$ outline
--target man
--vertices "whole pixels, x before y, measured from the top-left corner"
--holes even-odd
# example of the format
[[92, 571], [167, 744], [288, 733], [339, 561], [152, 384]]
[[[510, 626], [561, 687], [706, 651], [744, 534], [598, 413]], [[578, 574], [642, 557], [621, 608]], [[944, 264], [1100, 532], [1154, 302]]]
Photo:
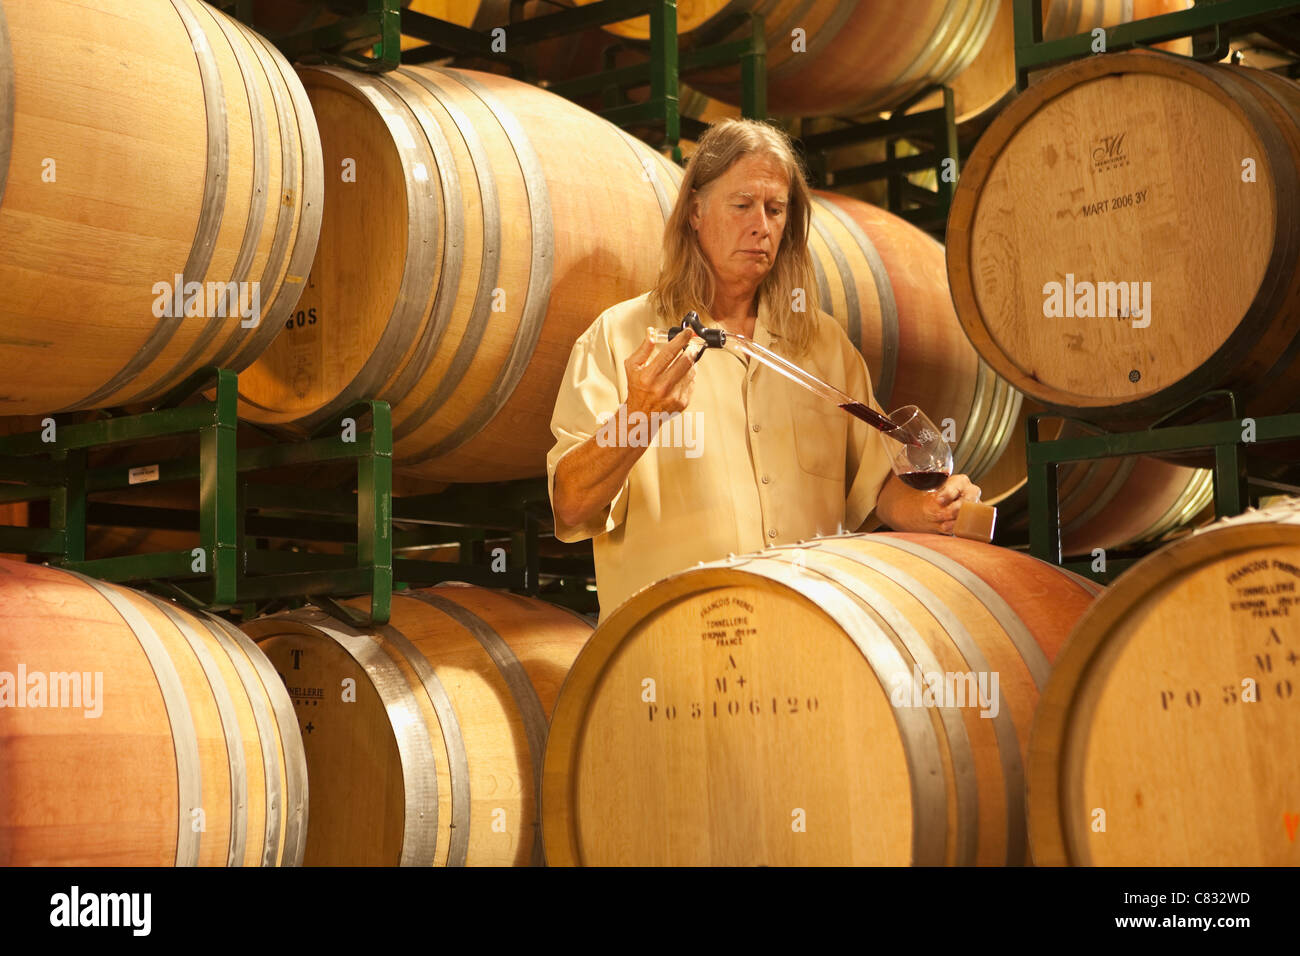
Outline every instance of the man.
[[950, 534], [962, 499], [977, 501], [981, 491], [964, 475], [951, 475], [937, 492], [919, 492], [898, 481], [890, 466], [892, 440], [763, 366], [723, 350], [709, 350], [692, 361], [703, 342], [686, 332], [656, 348], [649, 332], [679, 324], [686, 311], [697, 310], [704, 325], [746, 335], [878, 411], [865, 362], [834, 319], [815, 307], [798, 310], [817, 286], [807, 243], [811, 212], [810, 192], [787, 136], [769, 125], [749, 120], [726, 120], [708, 129], [690, 162], [665, 232], [660, 278], [652, 291], [605, 310], [574, 344], [551, 422], [557, 442], [548, 455], [548, 476], [557, 539], [570, 542], [592, 537], [602, 620], [637, 589], [703, 561], [860, 528], [872, 511], [893, 530]]

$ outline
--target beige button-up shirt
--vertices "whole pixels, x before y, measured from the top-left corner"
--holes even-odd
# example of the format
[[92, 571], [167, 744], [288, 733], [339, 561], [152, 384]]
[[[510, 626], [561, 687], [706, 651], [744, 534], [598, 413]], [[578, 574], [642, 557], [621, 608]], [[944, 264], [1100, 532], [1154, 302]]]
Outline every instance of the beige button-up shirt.
[[[694, 387], [687, 411], [664, 422], [608, 507], [578, 527], [556, 521], [555, 536], [566, 543], [592, 538], [602, 621], [638, 589], [701, 562], [861, 527], [892, 469], [884, 435], [758, 362], [720, 349], [707, 349], [698, 363]], [[647, 444], [648, 431], [617, 412], [629, 393], [624, 363], [644, 339], [647, 325], [663, 329], [678, 323], [655, 316], [646, 293], [605, 310], [574, 344], [550, 424], [557, 442], [548, 454], [548, 482], [553, 504], [556, 466], [565, 454], [603, 429], [602, 440]], [[818, 310], [811, 313], [817, 326], [810, 350], [796, 360], [770, 332], [766, 308], [759, 308], [753, 341], [795, 361], [809, 372], [879, 411], [864, 360], [834, 318]]]

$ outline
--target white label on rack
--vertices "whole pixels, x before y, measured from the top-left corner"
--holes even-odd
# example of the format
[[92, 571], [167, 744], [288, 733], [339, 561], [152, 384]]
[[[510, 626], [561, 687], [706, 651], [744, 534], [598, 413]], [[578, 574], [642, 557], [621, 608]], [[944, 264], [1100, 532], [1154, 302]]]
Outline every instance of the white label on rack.
[[134, 485], [134, 484], [151, 482], [159, 480], [159, 466], [156, 464], [129, 469], [128, 474], [129, 484]]

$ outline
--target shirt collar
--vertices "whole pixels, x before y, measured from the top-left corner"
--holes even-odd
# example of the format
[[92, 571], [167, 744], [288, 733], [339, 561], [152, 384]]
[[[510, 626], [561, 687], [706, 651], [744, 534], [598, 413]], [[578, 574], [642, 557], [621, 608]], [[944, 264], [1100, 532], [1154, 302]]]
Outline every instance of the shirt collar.
[[[774, 340], [780, 340], [782, 336], [771, 329], [771, 316], [765, 300], [760, 296], [759, 304], [753, 337], [753, 341], [757, 344], [764, 347], [770, 347]], [[720, 328], [721, 324], [711, 317], [702, 317], [701, 322], [705, 327]]]

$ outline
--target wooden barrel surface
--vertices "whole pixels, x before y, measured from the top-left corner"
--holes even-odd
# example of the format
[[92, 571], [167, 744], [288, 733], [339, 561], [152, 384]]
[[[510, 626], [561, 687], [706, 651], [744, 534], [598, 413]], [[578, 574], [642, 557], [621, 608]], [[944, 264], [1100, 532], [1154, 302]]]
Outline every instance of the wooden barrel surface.
[[[677, 6], [678, 30], [704, 45], [732, 41], [748, 36], [748, 24], [737, 26], [736, 13], [751, 12], [763, 14], [766, 38], [767, 104], [772, 114], [798, 116], [887, 108], [936, 83], [951, 79], [971, 61], [988, 35], [997, 13], [997, 0], [952, 3], [945, 0], [918, 0], [905, 4], [866, 3], [855, 0], [815, 3], [804, 0], [706, 0]], [[690, 74], [689, 81], [694, 87], [720, 99], [740, 102], [740, 67], [736, 66]], [[646, 39], [649, 35], [648, 16], [610, 25], [607, 29], [627, 38]]]
[[[1023, 757], [1034, 706], [1061, 643], [1101, 588], [1056, 566], [990, 545], [936, 535], [874, 534], [824, 538], [707, 564], [655, 583], [629, 599], [598, 628], [576, 661], [555, 705], [543, 774], [542, 824], [548, 862], [554, 865], [705, 865], [1020, 864], [1026, 862]], [[952, 690], [936, 698], [940, 682]]]
[[[508, 27], [511, 22], [511, 0], [402, 0], [405, 9], [487, 33], [498, 27], [507, 28], [506, 41], [510, 56], [521, 60], [535, 71], [540, 84], [601, 72], [603, 49], [618, 39], [597, 27], [559, 36], [521, 47], [510, 47]], [[560, 11], [560, 7], [548, 0], [525, 0], [516, 14], [520, 21]], [[403, 34], [400, 45], [404, 51], [427, 43], [423, 39]], [[492, 58], [481, 58], [475, 62], [483, 62], [482, 69], [491, 69]], [[500, 62], [501, 73], [508, 74], [508, 65]]]
[[961, 333], [947, 287], [943, 246], [918, 228], [884, 210], [840, 194], [815, 190], [810, 240], [823, 308], [838, 319], [866, 360], [877, 399], [886, 410], [908, 404], [922, 406], [938, 425], [951, 418], [955, 471], [969, 474], [975, 482], [994, 468], [1013, 438], [1021, 394], [991, 372]]
[[964, 330], [983, 359], [1027, 396], [1109, 428], [1147, 423], [1214, 388], [1237, 388], [1250, 415], [1293, 410], [1300, 400], [1300, 268], [1300, 85], [1251, 69], [1204, 65], [1153, 52], [1131, 52], [1080, 60], [1048, 75], [1009, 106], [979, 140], [963, 171], [947, 227], [947, 256], [953, 298]]
[[[967, 66], [950, 81], [959, 131], [976, 135], [1015, 96], [1014, 0], [998, 0], [994, 22], [978, 52]], [[1042, 0], [1044, 40], [1052, 40], [1089, 32], [1098, 27], [1108, 27], [1190, 8], [1193, 0], [1091, 0], [1081, 3], [1076, 0]], [[1191, 40], [1186, 38], [1157, 46], [1170, 52], [1191, 55]], [[943, 106], [941, 97], [932, 95], [921, 100], [910, 112]]]
[[1033, 724], [1028, 767], [1029, 830], [1034, 862], [1040, 865], [1155, 866], [1300, 866], [1300, 843], [1295, 838], [1295, 795], [1300, 786], [1300, 741], [1295, 733], [1300, 702], [1300, 620], [1295, 613], [1300, 574], [1300, 499], [1291, 498], [1268, 508], [1221, 520], [1169, 545], [1126, 571], [1080, 619], [1058, 658]]
[[0, 415], [122, 405], [156, 399], [202, 366], [246, 367], [269, 344], [295, 304], [316, 246], [323, 188], [318, 135], [301, 85], [280, 52], [253, 32], [198, 0], [9, 2], [0, 8], [0, 102], [12, 107], [0, 119], [0, 379]]
[[305, 865], [524, 865], [541, 862], [541, 845], [535, 834], [537, 784], [549, 716], [564, 675], [591, 631], [591, 624], [573, 612], [538, 600], [465, 585], [446, 585], [395, 594], [390, 625], [360, 629], [310, 608], [251, 621], [243, 627], [275, 664], [288, 686], [301, 725], [312, 792], [311, 823], [306, 839]]
[[213, 615], [191, 613], [147, 594], [45, 566], [4, 561], [0, 563], [0, 644], [5, 670], [0, 677], [0, 865], [146, 866], [296, 865], [301, 862], [307, 821], [306, 763], [287, 692], [267, 660], [241, 631]]
[[548, 419], [572, 342], [605, 307], [644, 292], [656, 278], [664, 222], [675, 200], [681, 169], [602, 119], [538, 88], [487, 73], [413, 67], [375, 76], [333, 69], [309, 69], [302, 73], [320, 125], [329, 176], [320, 249], [291, 328], [240, 378], [241, 414], [256, 421], [301, 429], [331, 422], [358, 399], [376, 397], [392, 403], [397, 467], [433, 480], [499, 480], [540, 474], [552, 440]]

